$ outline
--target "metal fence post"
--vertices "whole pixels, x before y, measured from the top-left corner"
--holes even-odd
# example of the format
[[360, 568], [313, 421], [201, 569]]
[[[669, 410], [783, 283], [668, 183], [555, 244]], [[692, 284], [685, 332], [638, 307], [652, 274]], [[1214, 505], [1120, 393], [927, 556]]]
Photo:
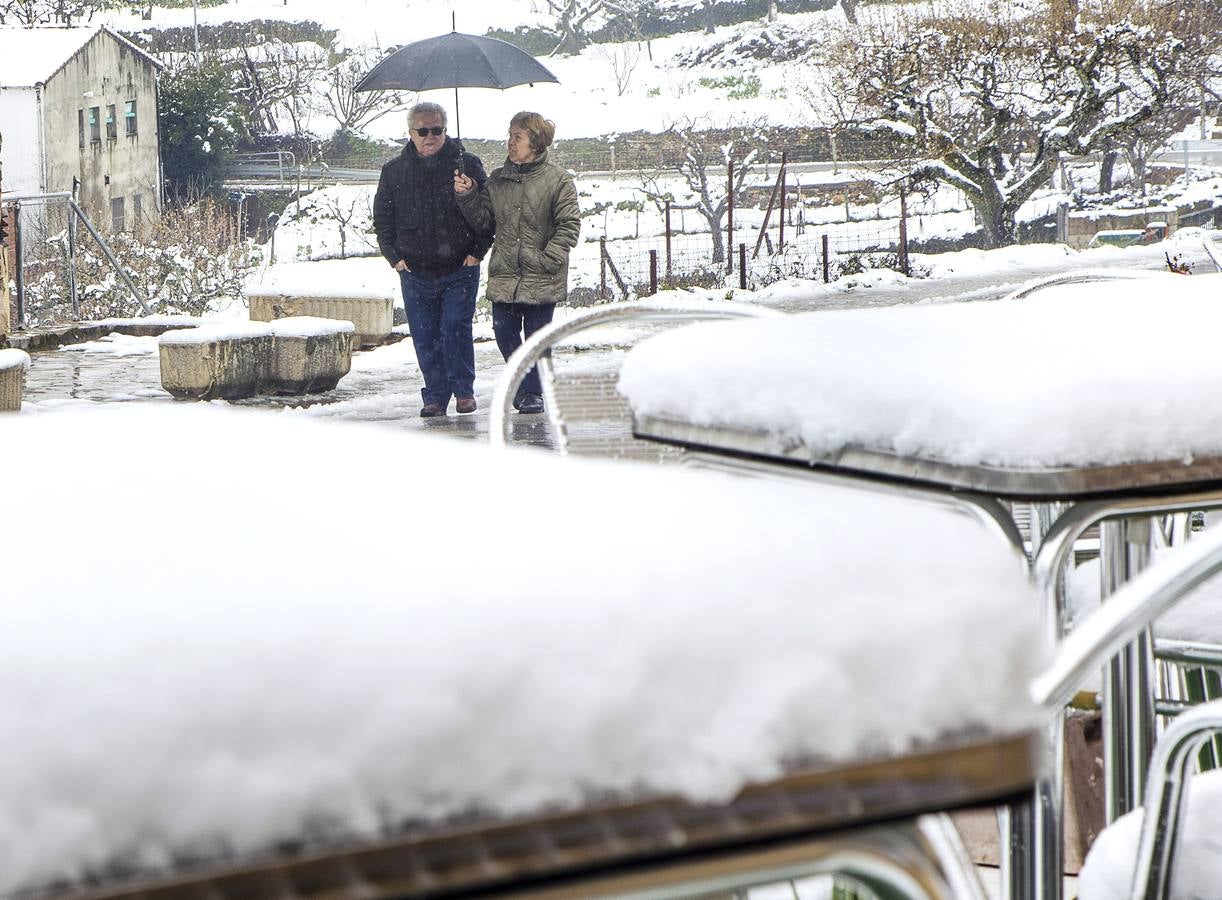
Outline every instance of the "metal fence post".
[[658, 284], [658, 266], [657, 251], [652, 248], [649, 253], [650, 296], [657, 294]]
[[15, 246], [16, 280], [16, 296], [17, 328], [25, 328], [25, 288], [24, 265], [24, 231], [22, 226], [21, 207], [21, 201], [14, 201], [12, 206], [13, 214], [13, 226]]
[[823, 279], [825, 283], [830, 283], [830, 277], [829, 242], [829, 236], [825, 233], [821, 236], [822, 254], [822, 261]]
[[[76, 218], [69, 207], [67, 211], [68, 263], [69, 288], [74, 318], [79, 320], [81, 315], [79, 302], [77, 278], [76, 241]], [[73, 194], [74, 200], [79, 183], [74, 177], [73, 186]]]
[[746, 246], [745, 242], [740, 242], [738, 250], [739, 260], [739, 282], [741, 290], [747, 290]]

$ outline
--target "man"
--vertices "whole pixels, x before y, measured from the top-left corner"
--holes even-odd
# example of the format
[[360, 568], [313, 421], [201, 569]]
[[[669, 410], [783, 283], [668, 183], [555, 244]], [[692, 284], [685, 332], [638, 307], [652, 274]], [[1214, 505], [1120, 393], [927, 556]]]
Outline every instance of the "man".
[[472, 330], [481, 261], [493, 241], [491, 234], [479, 234], [470, 227], [456, 205], [453, 189], [454, 175], [461, 171], [481, 185], [487, 180], [481, 161], [446, 135], [447, 114], [439, 104], [424, 102], [414, 105], [408, 113], [409, 141], [401, 154], [383, 166], [374, 202], [374, 226], [381, 252], [400, 277], [408, 324], [424, 381], [422, 418], [445, 416], [452, 395], [457, 413], [474, 413], [474, 352]]

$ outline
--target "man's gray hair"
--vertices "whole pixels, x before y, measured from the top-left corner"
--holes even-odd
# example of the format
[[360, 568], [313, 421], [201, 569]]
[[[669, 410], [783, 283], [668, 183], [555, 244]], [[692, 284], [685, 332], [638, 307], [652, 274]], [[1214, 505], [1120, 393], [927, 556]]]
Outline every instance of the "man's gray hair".
[[425, 101], [417, 103], [410, 108], [407, 115], [409, 128], [413, 127], [418, 116], [426, 116], [435, 115], [440, 117], [443, 127], [449, 123], [445, 109], [440, 104]]

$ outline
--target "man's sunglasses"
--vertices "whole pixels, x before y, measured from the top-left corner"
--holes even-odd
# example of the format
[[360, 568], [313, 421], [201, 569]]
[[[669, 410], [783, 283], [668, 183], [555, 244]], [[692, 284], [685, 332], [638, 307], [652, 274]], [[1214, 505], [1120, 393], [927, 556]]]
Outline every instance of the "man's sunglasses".
[[413, 131], [419, 136], [423, 138], [431, 134], [434, 136], [440, 136], [445, 133], [445, 126], [434, 126], [430, 128], [426, 127], [410, 129]]

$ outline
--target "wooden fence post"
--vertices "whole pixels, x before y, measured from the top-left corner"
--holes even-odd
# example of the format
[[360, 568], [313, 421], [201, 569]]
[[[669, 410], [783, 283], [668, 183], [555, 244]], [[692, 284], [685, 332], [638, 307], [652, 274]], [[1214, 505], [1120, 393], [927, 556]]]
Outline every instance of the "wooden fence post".
[[787, 160], [786, 151], [782, 151], [782, 158], [780, 176], [779, 217], [779, 226], [778, 251], [783, 253], [784, 249], [785, 215], [786, 215], [786, 177], [787, 173], [786, 168]]
[[[672, 256], [671, 233], [671, 203], [668, 199], [665, 204], [665, 256], [666, 282], [668, 287], [672, 286]], [[656, 251], [651, 251], [654, 255], [656, 261]]]
[[822, 261], [823, 279], [825, 283], [830, 283], [830, 277], [829, 242], [829, 236], [825, 233], [821, 236], [822, 254]]
[[770, 222], [770, 218], [783, 177], [784, 173], [784, 165], [778, 172], [777, 180], [774, 184], [766, 209], [765, 216], [753, 253], [753, 258], [757, 258], [760, 248], [763, 243]]
[[747, 290], [746, 246], [745, 242], [740, 242], [738, 250], [739, 256], [739, 282], [741, 290]]
[[651, 248], [649, 256], [650, 296], [656, 295], [658, 288], [658, 261], [657, 250]]
[[600, 263], [600, 290], [599, 297], [600, 301], [607, 299], [607, 261], [606, 238], [604, 236], [599, 238], [600, 249], [599, 253]]
[[910, 274], [908, 247], [906, 190], [901, 185], [900, 192], [899, 251], [899, 260], [901, 271], [906, 277]]
[[600, 248], [605, 268], [609, 270], [621, 292], [625, 299], [628, 295], [628, 289], [613, 260], [609, 252], [606, 248], [605, 241], [603, 241]]
[[727, 163], [727, 235], [726, 246], [732, 249], [727, 255], [727, 274], [732, 274], [734, 266], [733, 256], [734, 238], [734, 208], [735, 204], [734, 189], [734, 163], [731, 158]]

